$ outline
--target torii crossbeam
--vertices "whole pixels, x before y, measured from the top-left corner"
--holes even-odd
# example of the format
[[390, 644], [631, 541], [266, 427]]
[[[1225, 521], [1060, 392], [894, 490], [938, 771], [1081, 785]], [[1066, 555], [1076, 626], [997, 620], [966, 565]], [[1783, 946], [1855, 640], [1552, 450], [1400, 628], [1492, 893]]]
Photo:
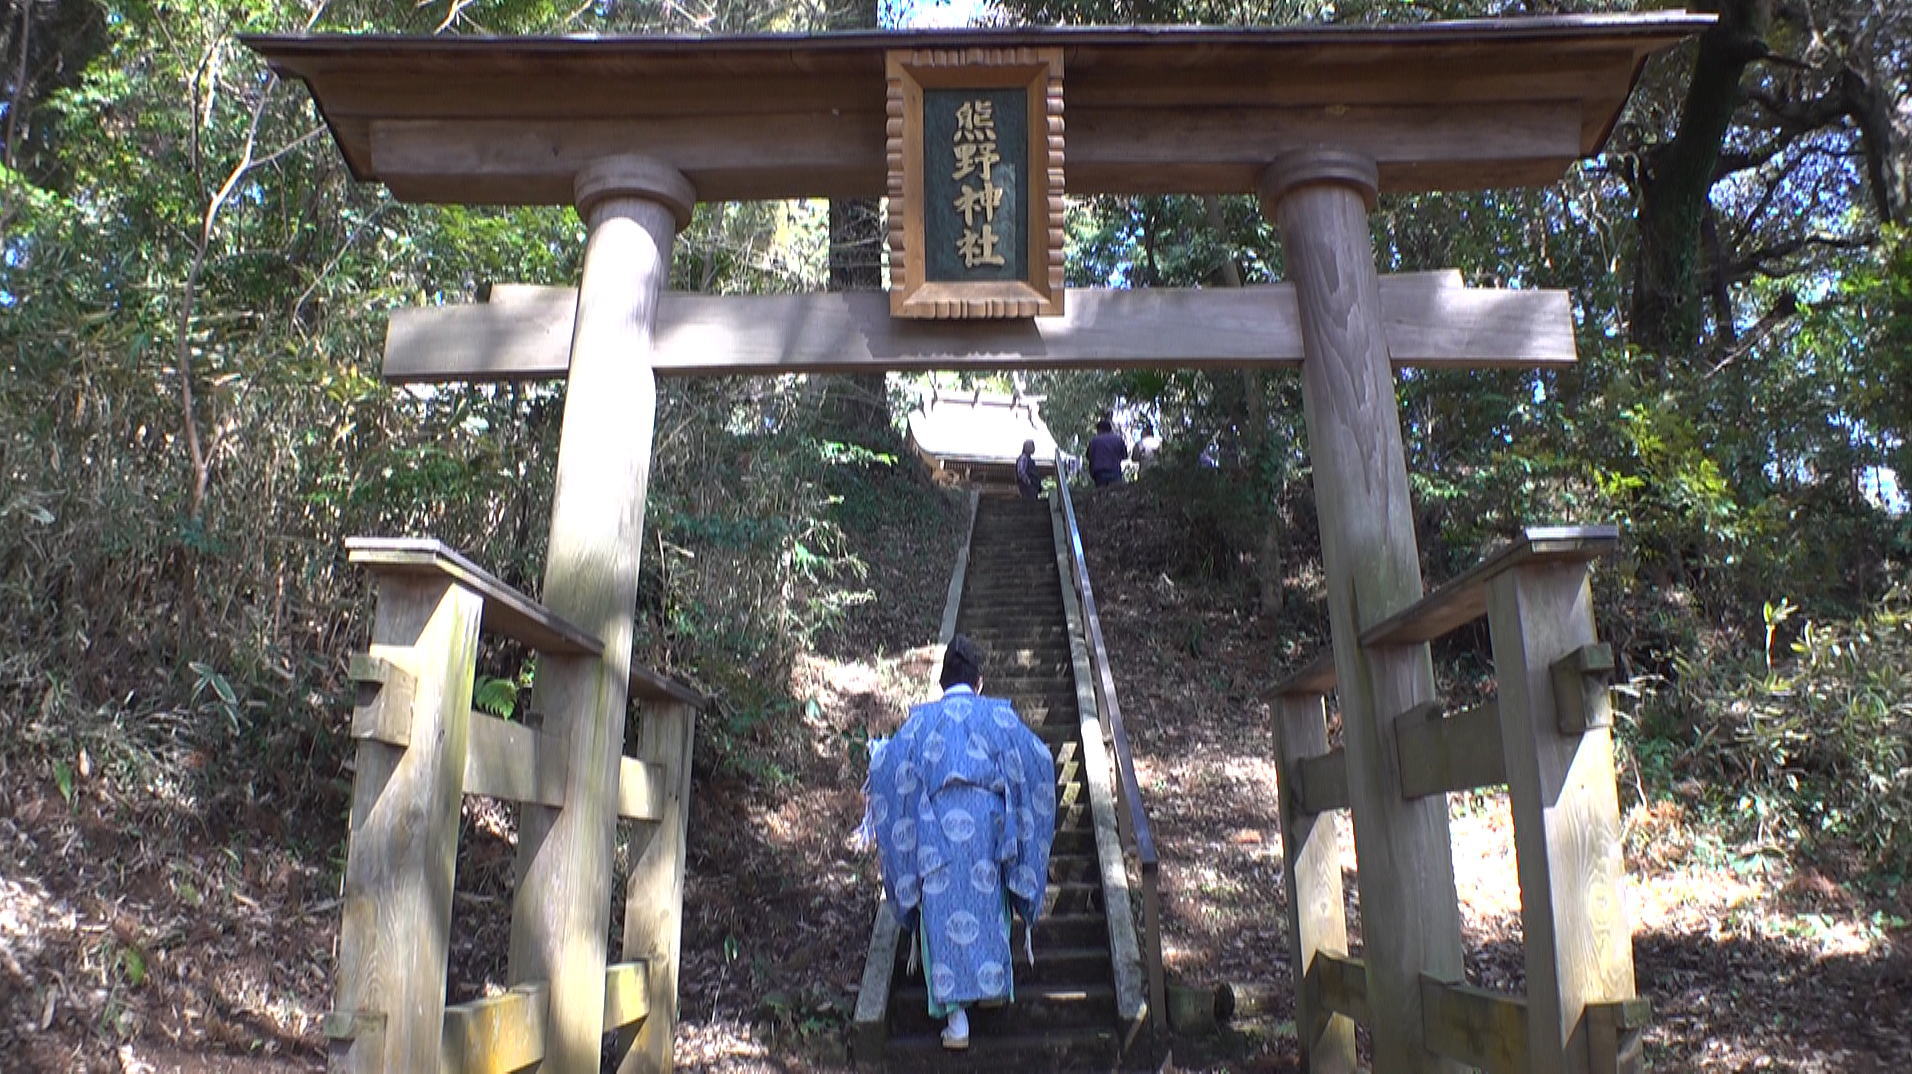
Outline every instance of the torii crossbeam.
[[[606, 1023], [609, 865], [658, 374], [877, 369], [1300, 364], [1322, 540], [1344, 744], [1336, 763], [1355, 822], [1364, 960], [1348, 959], [1333, 824], [1283, 825], [1293, 930], [1298, 1034], [1312, 1071], [1354, 1070], [1353, 1014], [1368, 1022], [1380, 1074], [1451, 1070], [1454, 1062], [1547, 1073], [1618, 1069], [1617, 1022], [1594, 1016], [1632, 998], [1630, 939], [1620, 906], [1618, 820], [1606, 727], [1557, 721], [1546, 685], [1570, 640], [1590, 667], [1585, 566], [1532, 563], [1494, 590], [1495, 637], [1524, 677], [1505, 691], [1499, 722], [1515, 803], [1528, 959], [1524, 999], [1466, 989], [1445, 793], [1407, 794], [1395, 734], [1432, 710], [1434, 691], [1426, 641], [1369, 640], [1367, 634], [1423, 597], [1392, 366], [1544, 366], [1573, 360], [1572, 327], [1563, 294], [1467, 290], [1450, 276], [1379, 278], [1367, 224], [1378, 193], [1546, 184], [1603, 145], [1646, 57], [1708, 26], [1712, 17], [1666, 12], [1307, 29], [1058, 29], [679, 38], [248, 37], [277, 72], [307, 83], [355, 176], [421, 202], [575, 205], [590, 231], [578, 290], [501, 289], [484, 306], [403, 313], [393, 319], [385, 370], [395, 380], [569, 377], [542, 601], [603, 643], [600, 652], [541, 662], [536, 705], [563, 754], [563, 786], [523, 812], [510, 970], [521, 1050], [554, 1074], [596, 1071]], [[897, 161], [922, 173], [923, 123], [908, 94], [976, 84], [929, 68], [968, 65], [1033, 71], [1025, 132], [1046, 208], [1066, 193], [1255, 193], [1282, 233], [1291, 283], [1232, 292], [1065, 292], [1062, 315], [1031, 320], [902, 323], [886, 319], [880, 295], [723, 298], [663, 295], [674, 237], [701, 200], [900, 195]], [[353, 936], [366, 970], [339, 988], [357, 1006], [332, 1020], [353, 1032], [341, 1070], [435, 1070], [444, 968], [390, 936]], [[668, 1071], [676, 989], [677, 895], [627, 918], [624, 954], [649, 966], [647, 1016], [619, 1069]], [[910, 316], [996, 315], [1009, 308], [990, 284]], [[1028, 261], [1059, 276], [1060, 224], [1029, 236]], [[1326, 746], [1318, 699], [1281, 740]], [[449, 886], [412, 885], [430, 893], [439, 928], [450, 918]], [[891, 234], [922, 244], [923, 221], [913, 216]], [[682, 860], [658, 868], [656, 890], [669, 892]], [[381, 809], [378, 787], [359, 787], [368, 809]], [[1413, 724], [1420, 741], [1454, 730]], [[417, 978], [395, 1001], [394, 977]]]

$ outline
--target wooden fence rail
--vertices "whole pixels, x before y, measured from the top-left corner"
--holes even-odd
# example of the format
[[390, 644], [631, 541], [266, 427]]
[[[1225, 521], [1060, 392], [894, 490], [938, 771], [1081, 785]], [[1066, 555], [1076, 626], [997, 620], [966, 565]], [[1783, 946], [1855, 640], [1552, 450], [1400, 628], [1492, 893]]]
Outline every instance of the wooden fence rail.
[[[564, 810], [566, 756], [537, 728], [471, 710], [479, 633], [492, 631], [549, 656], [593, 658], [603, 653], [603, 643], [434, 540], [356, 538], [347, 542], [351, 560], [373, 572], [378, 592], [371, 644], [350, 662], [357, 693], [351, 732], [358, 745], [334, 1011], [324, 1021], [335, 1071], [359, 1074], [442, 1071], [458, 1074], [522, 1069], [544, 1059], [550, 1013], [545, 981], [519, 981], [505, 994], [447, 1007], [445, 993], [460, 799], [473, 794]], [[667, 1070], [674, 1014], [692, 721], [706, 702], [693, 688], [647, 670], [633, 669], [630, 692], [645, 705], [639, 728], [640, 757], [621, 757], [612, 807], [623, 818], [642, 822], [628, 893], [623, 961], [604, 967], [604, 1032], [618, 1033], [622, 1071]]]
[[[1606, 678], [1614, 664], [1611, 648], [1594, 640], [1589, 564], [1618, 543], [1613, 527], [1529, 528], [1504, 550], [1359, 635], [1364, 651], [1421, 645], [1486, 616], [1500, 689], [1494, 701], [1448, 716], [1436, 702], [1416, 705], [1392, 718], [1399, 794], [1407, 800], [1502, 784], [1508, 786], [1522, 895], [1527, 995], [1503, 995], [1422, 974], [1418, 982], [1422, 1035], [1429, 1051], [1488, 1072], [1603, 1074], [1636, 1069], [1646, 1004], [1635, 997], [1629, 933], [1620, 906], [1621, 860]], [[1348, 757], [1326, 738], [1325, 695], [1336, 686], [1336, 664], [1329, 653], [1305, 665], [1279, 687], [1275, 734], [1297, 1000], [1297, 1023], [1311, 1071], [1353, 1070], [1352, 1022], [1367, 1019], [1371, 968], [1348, 956], [1336, 836], [1328, 813], [1350, 807]]]

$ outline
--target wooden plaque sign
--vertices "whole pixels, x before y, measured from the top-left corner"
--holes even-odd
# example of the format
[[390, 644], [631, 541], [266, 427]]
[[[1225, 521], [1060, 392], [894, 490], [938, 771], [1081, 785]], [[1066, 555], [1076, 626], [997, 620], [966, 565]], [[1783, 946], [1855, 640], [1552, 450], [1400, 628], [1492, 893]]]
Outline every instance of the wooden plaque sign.
[[888, 54], [888, 187], [891, 254], [891, 314], [919, 318], [1010, 318], [1060, 315], [1063, 304], [1062, 162], [1063, 158], [1062, 65], [1060, 49], [964, 49], [895, 51]]

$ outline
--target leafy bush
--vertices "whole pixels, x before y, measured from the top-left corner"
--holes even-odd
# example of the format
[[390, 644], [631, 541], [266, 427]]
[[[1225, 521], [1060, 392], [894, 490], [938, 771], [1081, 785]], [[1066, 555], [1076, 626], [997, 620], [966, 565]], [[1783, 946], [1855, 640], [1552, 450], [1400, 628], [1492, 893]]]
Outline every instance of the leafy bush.
[[[1791, 605], [1766, 605], [1766, 652], [1750, 654], [1721, 645], [1705, 647], [1681, 662], [1679, 687], [1648, 698], [1643, 714], [1646, 731], [1670, 741], [1682, 752], [1670, 767], [1705, 780], [1729, 796], [1721, 801], [1756, 836], [1802, 843], [1818, 850], [1852, 855], [1864, 871], [1902, 875], [1912, 866], [1912, 588], [1896, 587], [1869, 612], [1850, 621], [1806, 622], [1789, 644], [1784, 641]], [[1664, 746], [1643, 744], [1649, 753]]]

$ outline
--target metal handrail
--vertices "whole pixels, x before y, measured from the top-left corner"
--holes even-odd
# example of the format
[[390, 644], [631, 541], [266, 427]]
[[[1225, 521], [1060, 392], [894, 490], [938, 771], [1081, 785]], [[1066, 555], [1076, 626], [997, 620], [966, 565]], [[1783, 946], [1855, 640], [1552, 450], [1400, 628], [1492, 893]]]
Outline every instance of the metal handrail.
[[1056, 482], [1072, 560], [1072, 581], [1080, 602], [1099, 717], [1105, 739], [1109, 741], [1116, 769], [1116, 784], [1124, 808], [1118, 812], [1118, 825], [1125, 843], [1135, 851], [1141, 873], [1143, 892], [1143, 938], [1150, 995], [1151, 1018], [1158, 1031], [1166, 1025], [1166, 987], [1160, 934], [1159, 863], [1134, 766], [1133, 756], [1117, 699], [1111, 669], [1088, 572], [1081, 534], [1068, 484], [1069, 470], [1064, 463], [1072, 461], [1058, 449], [1056, 457]]
[[1089, 579], [1079, 526], [1064, 468], [1065, 456], [1058, 450], [1056, 474], [1073, 566], [1073, 581], [1082, 605], [1091, 662], [1095, 672], [1093, 683], [1105, 735], [1110, 739], [1117, 769], [1118, 782], [1124, 801], [1128, 831], [1124, 833], [1144, 868], [1153, 868], [1158, 860], [1135, 772], [1132, 753], [1120, 711], [1091, 583]]

